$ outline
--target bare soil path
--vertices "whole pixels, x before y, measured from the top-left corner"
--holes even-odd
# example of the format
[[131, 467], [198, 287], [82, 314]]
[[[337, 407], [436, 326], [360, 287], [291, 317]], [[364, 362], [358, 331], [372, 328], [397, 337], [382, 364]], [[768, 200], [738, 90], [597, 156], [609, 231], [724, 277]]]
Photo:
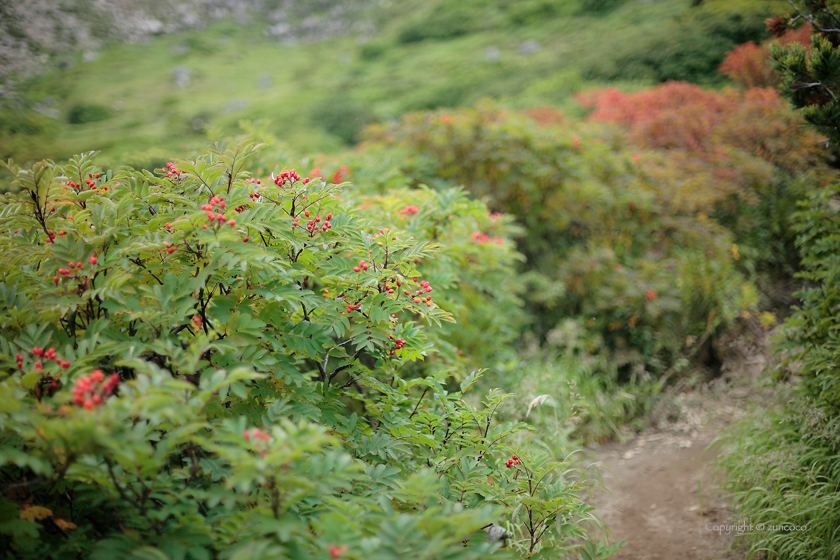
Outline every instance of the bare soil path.
[[766, 345], [762, 342], [747, 344], [741, 339], [731, 344], [722, 377], [692, 390], [679, 389], [664, 398], [668, 412], [661, 415], [676, 417], [676, 421], [660, 421], [657, 426], [622, 443], [611, 443], [591, 449], [605, 488], [596, 493], [591, 502], [617, 541], [629, 542], [615, 558], [622, 560], [704, 560], [719, 559], [742, 560], [744, 555], [732, 549], [736, 534], [716, 531], [715, 526], [734, 524], [726, 495], [720, 488], [722, 473], [713, 465], [718, 448], [709, 446], [717, 436], [723, 434], [755, 403], [773, 397], [766, 392], [760, 396], [756, 381], [766, 360]]

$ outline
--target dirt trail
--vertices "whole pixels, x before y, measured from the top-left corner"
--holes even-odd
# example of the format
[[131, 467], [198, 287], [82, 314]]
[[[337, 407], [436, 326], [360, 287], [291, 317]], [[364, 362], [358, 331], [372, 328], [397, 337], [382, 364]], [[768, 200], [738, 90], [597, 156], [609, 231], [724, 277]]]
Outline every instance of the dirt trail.
[[756, 380], [766, 360], [766, 345], [763, 340], [746, 344], [742, 338], [730, 344], [722, 378], [690, 391], [678, 389], [664, 400], [667, 404], [662, 415], [677, 419], [673, 422], [660, 421], [659, 426], [622, 443], [610, 443], [591, 450], [606, 487], [590, 501], [618, 541], [629, 542], [615, 558], [622, 560], [698, 560], [721, 559], [741, 560], [744, 556], [730, 549], [736, 536], [710, 530], [714, 525], [733, 524], [726, 496], [719, 488], [721, 473], [713, 466], [717, 448], [707, 448], [715, 437], [723, 433], [755, 402], [772, 397], [766, 393], [759, 397]]
[[712, 433], [703, 433], [694, 438], [673, 439], [658, 433], [641, 437], [628, 444], [606, 446], [597, 452], [606, 492], [602, 491], [593, 502], [602, 518], [617, 540], [625, 540], [629, 543], [615, 558], [631, 560], [703, 560], [723, 558], [742, 559], [739, 554], [727, 554], [735, 535], [720, 534], [705, 528], [729, 523], [730, 515], [725, 495], [718, 490], [711, 463], [714, 459], [706, 448], [713, 438]]

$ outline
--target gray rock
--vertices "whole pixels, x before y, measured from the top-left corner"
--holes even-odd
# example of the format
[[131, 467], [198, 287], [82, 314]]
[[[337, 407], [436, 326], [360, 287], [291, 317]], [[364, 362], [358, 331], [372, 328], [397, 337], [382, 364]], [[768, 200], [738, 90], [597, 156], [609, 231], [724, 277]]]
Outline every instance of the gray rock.
[[249, 105], [249, 100], [242, 98], [238, 98], [232, 100], [227, 103], [223, 109], [223, 113], [231, 113], [247, 108]]
[[190, 46], [186, 43], [182, 43], [172, 47], [170, 50], [170, 54], [173, 56], [181, 56], [189, 52]]
[[528, 40], [521, 43], [518, 49], [520, 54], [527, 55], [534, 54], [540, 50], [540, 46], [538, 42], [534, 40]]
[[268, 73], [264, 73], [266, 74], [261, 75], [258, 81], [258, 89], [263, 90], [268, 90], [273, 86], [273, 82], [271, 77]]
[[82, 58], [83, 62], [91, 62], [96, 61], [99, 57], [100, 56], [98, 52], [94, 51], [85, 51], [83, 54]]
[[185, 88], [189, 85], [192, 73], [191, 69], [187, 67], [180, 66], [173, 69], [171, 73], [171, 76], [176, 85], [180, 88]]
[[485, 59], [489, 61], [495, 61], [499, 60], [501, 56], [501, 52], [498, 48], [494, 46], [490, 46], [485, 49], [484, 54]]
[[60, 119], [60, 110], [52, 108], [45, 102], [41, 103], [37, 103], [32, 106], [32, 110], [35, 112], [53, 119]]

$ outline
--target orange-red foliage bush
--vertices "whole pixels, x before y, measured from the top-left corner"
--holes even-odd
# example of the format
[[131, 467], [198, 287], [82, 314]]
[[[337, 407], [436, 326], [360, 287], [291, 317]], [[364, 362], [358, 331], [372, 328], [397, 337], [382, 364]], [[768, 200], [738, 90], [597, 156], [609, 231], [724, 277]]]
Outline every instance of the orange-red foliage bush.
[[669, 82], [651, 89], [635, 93], [624, 93], [614, 88], [600, 89], [578, 94], [577, 99], [585, 107], [593, 109], [589, 120], [617, 123], [627, 130], [631, 143], [641, 148], [690, 151], [693, 155], [711, 163], [718, 162], [728, 150], [739, 150], [760, 158], [791, 172], [802, 171], [814, 164], [819, 152], [816, 136], [801, 127], [798, 117], [772, 88], [755, 88], [742, 92], [731, 90], [716, 92], [683, 82]]
[[640, 149], [650, 151], [638, 161], [654, 181], [658, 197], [673, 210], [701, 212], [713, 215], [736, 234], [736, 238], [757, 248], [764, 247], [773, 255], [788, 253], [794, 263], [793, 239], [789, 236], [773, 241], [782, 244], [771, 251], [767, 246], [789, 218], [799, 194], [796, 177], [819, 167], [825, 155], [814, 132], [802, 127], [798, 116], [773, 88], [755, 88], [744, 91], [728, 89], [720, 92], [681, 82], [670, 82], [645, 91], [627, 94], [611, 88], [578, 94], [577, 100], [585, 107], [593, 109], [589, 120], [616, 123], [624, 129], [631, 144]]
[[728, 53], [719, 70], [733, 81], [745, 88], [774, 86], [778, 81], [778, 75], [770, 66], [769, 43], [776, 42], [785, 45], [795, 42], [801, 43], [807, 47], [810, 43], [811, 26], [805, 25], [797, 29], [790, 30], [780, 37], [769, 40], [759, 45], [751, 41], [737, 47]]

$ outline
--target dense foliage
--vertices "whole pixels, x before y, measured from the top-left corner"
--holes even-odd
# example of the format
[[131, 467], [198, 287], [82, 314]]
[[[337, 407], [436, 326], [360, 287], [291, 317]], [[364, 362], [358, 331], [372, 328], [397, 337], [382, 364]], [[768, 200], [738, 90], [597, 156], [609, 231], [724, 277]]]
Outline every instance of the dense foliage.
[[[739, 517], [758, 529], [747, 533], [743, 539], [749, 558], [838, 558], [840, 551], [837, 535], [840, 519], [836, 505], [840, 494], [840, 425], [837, 420], [840, 407], [840, 345], [837, 337], [840, 260], [838, 217], [840, 210], [840, 188], [836, 184], [811, 189], [794, 218], [805, 286], [797, 295], [802, 301], [779, 335], [776, 348], [782, 359], [778, 377], [787, 378], [796, 373], [800, 380], [781, 405], [772, 410], [764, 409], [750, 418], [728, 439], [722, 463], [727, 469], [728, 483]], [[810, 49], [798, 43], [771, 46], [775, 70], [780, 74], [781, 90], [813, 128], [827, 136], [831, 145], [838, 139], [837, 128], [840, 123], [833, 91], [840, 71], [837, 60], [836, 2], [790, 2], [795, 11], [789, 19], [781, 16], [767, 21], [769, 29], [779, 36], [795, 23], [804, 19], [814, 31]]]
[[738, 256], [728, 232], [698, 209], [711, 214], [711, 202], [700, 200], [704, 205], [676, 205], [668, 183], [660, 187], [622, 146], [622, 138], [583, 130], [576, 134], [567, 128], [542, 127], [528, 118], [487, 106], [475, 110], [408, 114], [396, 125], [371, 129], [367, 137], [375, 144], [404, 149], [402, 169], [414, 182], [439, 186], [462, 184], [494, 210], [513, 214], [526, 229], [518, 247], [526, 257], [525, 297], [534, 320], [534, 330], [540, 340], [572, 318], [586, 343], [565, 350], [593, 354], [605, 352], [611, 356], [608, 374], [623, 381], [646, 379], [685, 364], [680, 360], [685, 348], [710, 354], [708, 345], [715, 329], [755, 304], [753, 291], [734, 267]]
[[[840, 229], [837, 222], [840, 209], [840, 187], [834, 186], [813, 193], [798, 216], [799, 241], [803, 254], [803, 276], [809, 283], [798, 295], [802, 301], [800, 309], [787, 321], [777, 348], [784, 358], [781, 373], [788, 376], [791, 370], [802, 378], [794, 393], [788, 396], [787, 402], [771, 410], [764, 410], [743, 424], [728, 441], [722, 464], [728, 470], [728, 483], [739, 517], [753, 524], [764, 524], [767, 530], [751, 532], [744, 538], [749, 557], [812, 558], [836, 558], [840, 553], [837, 535], [840, 519], [836, 505], [840, 495], [840, 374], [840, 341], [837, 334], [840, 317], [837, 311], [840, 300]], [[794, 530], [787, 526], [808, 527]]]
[[759, 42], [765, 39], [768, 34], [763, 23], [764, 18], [772, 15], [772, 6], [768, 3], [756, 4], [730, 1], [726, 2], [695, 2], [693, 8], [678, 18], [664, 22], [645, 36], [636, 37], [634, 41], [618, 45], [617, 55], [601, 58], [583, 71], [586, 78], [613, 80], [640, 80], [658, 82], [677, 80], [699, 83], [713, 83], [720, 80], [716, 72], [728, 52], [738, 45], [751, 41]]
[[796, 11], [789, 20], [781, 16], [768, 21], [768, 27], [776, 34], [784, 33], [789, 27], [802, 21], [806, 22], [813, 31], [810, 48], [800, 43], [770, 46], [774, 69], [781, 75], [780, 91], [797, 109], [801, 109], [802, 116], [814, 129], [827, 136], [831, 147], [836, 150], [836, 145], [840, 140], [837, 125], [840, 120], [840, 107], [837, 100], [837, 77], [840, 72], [840, 64], [837, 59], [840, 46], [840, 31], [837, 26], [840, 3], [833, 1], [804, 1], [790, 2]]
[[[515, 255], [507, 218], [489, 216], [486, 207], [455, 190], [370, 193], [276, 169], [270, 159], [258, 160], [259, 144], [217, 145], [211, 153], [155, 171], [103, 172], [88, 153], [60, 166], [44, 161], [27, 170], [9, 164], [20, 191], [0, 199], [0, 554], [9, 558], [402, 558], [567, 557], [605, 558], [617, 549], [591, 542], [580, 525], [592, 509], [579, 499], [582, 486], [567, 465], [542, 452], [516, 447], [523, 423], [499, 423], [495, 416], [506, 396], [494, 390], [479, 402], [464, 396], [480, 375], [465, 371], [466, 360], [454, 345], [497, 344], [511, 333], [480, 323], [457, 334], [443, 325], [491, 306], [502, 312], [517, 301], [503, 289]], [[473, 234], [493, 230], [495, 238], [487, 242]], [[486, 315], [483, 320], [504, 323], [507, 317]]]

